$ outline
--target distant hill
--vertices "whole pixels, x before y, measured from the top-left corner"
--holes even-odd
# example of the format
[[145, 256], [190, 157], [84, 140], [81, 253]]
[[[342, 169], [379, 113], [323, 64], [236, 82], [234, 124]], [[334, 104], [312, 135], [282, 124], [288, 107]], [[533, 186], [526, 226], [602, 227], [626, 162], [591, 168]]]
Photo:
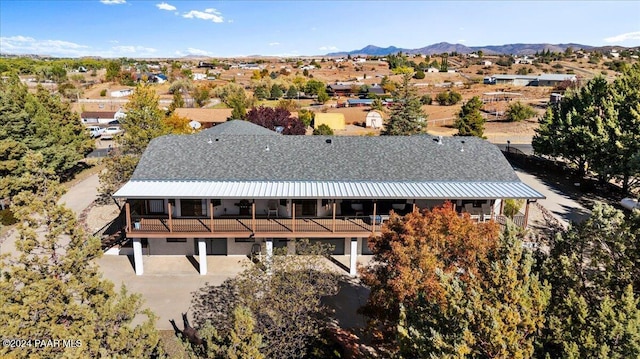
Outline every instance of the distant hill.
[[460, 44], [453, 44], [445, 42], [441, 42], [435, 44], [415, 49], [398, 48], [394, 46], [383, 48], [373, 45], [369, 45], [359, 50], [355, 50], [347, 52], [338, 52], [326, 54], [326, 56], [368, 55], [369, 56], [382, 56], [401, 52], [411, 54], [424, 54], [429, 55], [455, 52], [465, 54], [482, 50], [486, 54], [499, 54], [528, 55], [547, 50], [554, 52], [562, 52], [571, 47], [576, 50], [581, 49], [590, 50], [593, 46], [569, 43], [570, 44], [514, 44], [498, 45], [476, 46], [471, 47]]

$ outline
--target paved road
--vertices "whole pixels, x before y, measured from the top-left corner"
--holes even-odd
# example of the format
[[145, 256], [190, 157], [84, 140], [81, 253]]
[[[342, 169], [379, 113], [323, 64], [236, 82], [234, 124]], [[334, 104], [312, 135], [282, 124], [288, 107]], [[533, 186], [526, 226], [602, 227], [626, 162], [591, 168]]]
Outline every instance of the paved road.
[[60, 198], [59, 203], [64, 203], [78, 215], [92, 203], [98, 196], [98, 191], [99, 183], [98, 174], [95, 174], [81, 181], [71, 188]]
[[516, 173], [522, 182], [528, 185], [546, 197], [546, 199], [537, 201], [552, 213], [557, 219], [566, 224], [573, 222], [580, 222], [589, 216], [590, 211], [568, 196], [555, 187], [553, 183], [547, 183], [536, 176], [525, 172], [516, 168]]

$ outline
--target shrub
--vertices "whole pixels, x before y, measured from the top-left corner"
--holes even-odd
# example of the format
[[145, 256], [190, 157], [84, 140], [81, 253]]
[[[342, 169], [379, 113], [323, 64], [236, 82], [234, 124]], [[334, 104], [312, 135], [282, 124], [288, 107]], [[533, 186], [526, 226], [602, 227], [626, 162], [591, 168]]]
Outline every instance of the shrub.
[[422, 96], [421, 95], [420, 102], [423, 105], [431, 105], [433, 101], [433, 100], [431, 96], [432, 95], [426, 94]]
[[100, 91], [100, 95], [101, 97], [105, 97], [106, 95], [107, 90], [105, 89], [104, 89]]
[[454, 91], [443, 91], [436, 96], [436, 100], [440, 105], [445, 106], [449, 106], [454, 105], [461, 101], [462, 99], [462, 95]]
[[314, 118], [315, 113], [309, 110], [305, 109], [301, 109], [298, 113], [298, 117], [300, 121], [304, 124], [305, 127], [309, 127]]
[[519, 213], [519, 212], [522, 207], [524, 201], [523, 200], [511, 199], [505, 199], [503, 210], [504, 215], [508, 217], [509, 218], [513, 219], [514, 216]]
[[0, 210], [0, 223], [7, 226], [12, 225], [18, 222], [13, 213], [10, 209], [3, 209], [5, 210]]
[[334, 131], [327, 125], [326, 124], [322, 124], [315, 129], [314, 128], [313, 135], [334, 135]]
[[532, 107], [526, 104], [524, 104], [519, 101], [511, 103], [505, 113], [506, 119], [510, 122], [518, 122], [523, 120], [528, 119], [536, 115], [536, 113]]

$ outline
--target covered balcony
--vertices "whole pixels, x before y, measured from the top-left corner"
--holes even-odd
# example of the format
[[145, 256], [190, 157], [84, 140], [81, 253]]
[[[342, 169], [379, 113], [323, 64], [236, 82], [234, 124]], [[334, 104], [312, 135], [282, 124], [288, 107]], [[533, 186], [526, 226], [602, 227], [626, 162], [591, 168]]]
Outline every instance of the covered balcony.
[[[379, 232], [382, 224], [388, 220], [391, 211], [401, 215], [423, 208], [430, 208], [444, 204], [442, 200], [352, 200], [306, 199], [261, 199], [257, 200], [239, 199], [149, 199], [139, 200], [131, 199], [125, 203], [126, 233], [128, 237], [162, 238], [183, 237], [215, 238], [242, 237], [266, 238], [273, 237], [334, 237], [339, 238], [353, 236], [360, 237]], [[460, 214], [467, 213], [475, 220], [479, 222], [494, 220], [501, 222], [501, 201], [489, 200], [455, 201], [450, 203]], [[525, 225], [525, 218], [520, 218], [521, 225]]]

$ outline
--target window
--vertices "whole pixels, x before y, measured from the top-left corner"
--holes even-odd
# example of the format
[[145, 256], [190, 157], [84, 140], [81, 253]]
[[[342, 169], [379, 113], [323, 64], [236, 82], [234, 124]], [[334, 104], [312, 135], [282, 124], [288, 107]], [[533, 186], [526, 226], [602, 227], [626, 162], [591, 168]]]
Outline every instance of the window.
[[168, 243], [186, 243], [186, 238], [167, 238], [166, 241]]
[[149, 205], [149, 212], [152, 213], [164, 213], [164, 200], [160, 199], [154, 199], [148, 201]]
[[211, 199], [211, 204], [212, 202], [213, 207], [220, 206], [222, 205], [222, 203], [221, 199]]
[[180, 199], [181, 211], [181, 216], [201, 216], [206, 215], [206, 206], [203, 206], [203, 200], [199, 199]]

